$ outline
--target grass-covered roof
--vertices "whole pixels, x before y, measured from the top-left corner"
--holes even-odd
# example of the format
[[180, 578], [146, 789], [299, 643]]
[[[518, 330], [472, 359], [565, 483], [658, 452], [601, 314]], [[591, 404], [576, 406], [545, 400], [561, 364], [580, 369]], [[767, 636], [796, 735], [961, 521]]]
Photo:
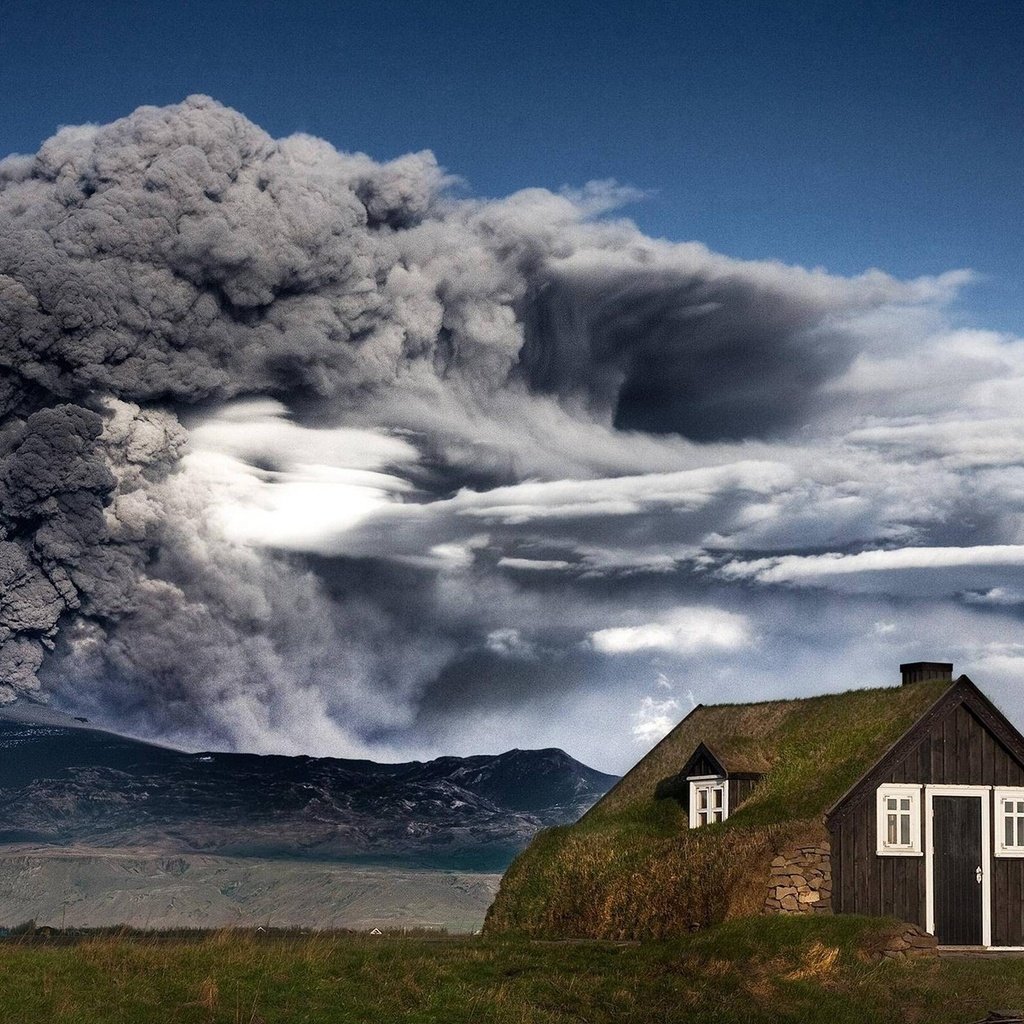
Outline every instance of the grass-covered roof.
[[895, 687], [859, 690], [807, 698], [744, 704], [699, 705], [625, 776], [592, 811], [592, 815], [615, 813], [653, 800], [658, 783], [679, 773], [699, 744], [704, 743], [730, 772], [756, 772], [764, 775], [751, 797], [732, 814], [746, 824], [764, 824], [810, 818], [828, 810], [937, 700], [952, 685], [946, 680]]
[[[828, 840], [823, 816], [952, 685], [939, 680], [894, 688], [869, 689], [804, 699], [697, 707], [575, 825], [542, 831], [506, 872], [484, 928], [491, 933], [519, 933], [541, 937], [645, 938], [677, 936], [724, 919], [759, 913], [764, 903], [769, 861], [782, 848]], [[690, 830], [682, 803], [657, 796], [659, 783], [678, 774], [701, 742], [731, 771], [755, 771], [764, 775], [751, 796], [722, 823]]]

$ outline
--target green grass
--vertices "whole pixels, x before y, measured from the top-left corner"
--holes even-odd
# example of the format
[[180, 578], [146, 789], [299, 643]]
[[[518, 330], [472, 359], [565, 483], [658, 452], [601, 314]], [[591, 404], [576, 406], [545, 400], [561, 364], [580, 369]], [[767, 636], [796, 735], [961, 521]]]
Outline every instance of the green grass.
[[890, 922], [849, 917], [741, 919], [674, 941], [642, 944], [556, 943], [490, 938], [404, 939], [320, 935], [288, 937], [224, 931], [199, 937], [102, 937], [69, 944], [22, 939], [0, 943], [0, 1019], [6, 1024], [26, 1022], [110, 1024], [260, 1024], [379, 1022], [383, 1024], [577, 1024], [675, 1022], [775, 1022], [885, 1024], [901, 1021], [959, 1024], [984, 1017], [988, 1010], [1024, 1008], [1024, 973], [1020, 960], [879, 962], [871, 956], [894, 925]]
[[591, 811], [589, 817], [617, 815], [629, 807], [651, 803], [658, 782], [678, 773], [701, 741], [729, 764], [739, 764], [765, 774], [754, 793], [732, 817], [747, 825], [770, 824], [822, 816], [950, 686], [948, 682], [925, 682], [909, 686], [856, 690], [801, 699], [773, 701], [745, 705], [729, 704], [700, 706], [634, 767]]
[[769, 865], [776, 850], [797, 842], [821, 840], [822, 826], [807, 822], [751, 827], [728, 822], [690, 831], [681, 807], [670, 799], [627, 808], [615, 815], [588, 816], [576, 825], [542, 831], [508, 869], [486, 918], [485, 931], [490, 935], [507, 934], [541, 938], [583, 938], [613, 940], [672, 939], [735, 917], [752, 915], [761, 911], [767, 888]]

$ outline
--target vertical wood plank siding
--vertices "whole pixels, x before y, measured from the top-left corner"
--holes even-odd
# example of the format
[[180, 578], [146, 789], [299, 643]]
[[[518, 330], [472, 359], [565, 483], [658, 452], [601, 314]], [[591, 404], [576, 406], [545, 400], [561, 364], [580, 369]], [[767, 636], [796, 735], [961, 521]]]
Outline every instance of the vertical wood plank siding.
[[717, 775], [720, 771], [719, 766], [706, 756], [702, 755], [694, 759], [689, 767], [688, 774], [696, 776], [701, 775]]
[[[890, 915], [926, 927], [925, 857], [877, 856], [875, 786], [867, 786], [829, 826], [832, 854], [834, 912]], [[919, 741], [904, 755], [881, 782], [944, 785], [1024, 786], [1024, 769], [967, 707], [959, 703], [941, 718], [923, 727]], [[1024, 858], [992, 858], [992, 940], [994, 945], [1024, 945]], [[991, 814], [993, 844], [999, 815]], [[928, 810], [922, 802], [922, 815]]]
[[751, 794], [758, 783], [758, 779], [730, 778], [729, 783], [729, 802], [730, 814], [740, 806]]

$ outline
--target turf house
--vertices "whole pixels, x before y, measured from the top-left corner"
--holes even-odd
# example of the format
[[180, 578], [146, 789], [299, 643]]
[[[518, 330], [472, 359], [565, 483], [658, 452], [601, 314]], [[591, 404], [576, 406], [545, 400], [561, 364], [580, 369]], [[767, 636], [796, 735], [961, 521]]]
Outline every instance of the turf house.
[[898, 918], [949, 946], [1024, 947], [1024, 738], [967, 676], [952, 678], [952, 664], [920, 662], [901, 666], [902, 685], [798, 699], [745, 704], [698, 705], [577, 824], [541, 833], [508, 871], [488, 917], [487, 930], [552, 936], [647, 937], [677, 934], [731, 917], [765, 913], [854, 913]]

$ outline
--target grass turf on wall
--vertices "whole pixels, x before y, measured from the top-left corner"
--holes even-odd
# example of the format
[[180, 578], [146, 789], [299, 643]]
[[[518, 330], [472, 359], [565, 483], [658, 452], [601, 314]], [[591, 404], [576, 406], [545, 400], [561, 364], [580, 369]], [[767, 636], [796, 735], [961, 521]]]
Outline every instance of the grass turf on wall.
[[543, 832], [509, 868], [484, 926], [487, 934], [510, 933], [539, 938], [578, 937], [615, 940], [672, 938], [727, 919], [759, 913], [765, 897], [769, 864], [775, 850], [797, 841], [816, 841], [813, 826], [805, 823], [752, 827], [720, 825], [689, 831], [683, 812], [674, 801], [658, 801], [643, 812], [629, 812]]

